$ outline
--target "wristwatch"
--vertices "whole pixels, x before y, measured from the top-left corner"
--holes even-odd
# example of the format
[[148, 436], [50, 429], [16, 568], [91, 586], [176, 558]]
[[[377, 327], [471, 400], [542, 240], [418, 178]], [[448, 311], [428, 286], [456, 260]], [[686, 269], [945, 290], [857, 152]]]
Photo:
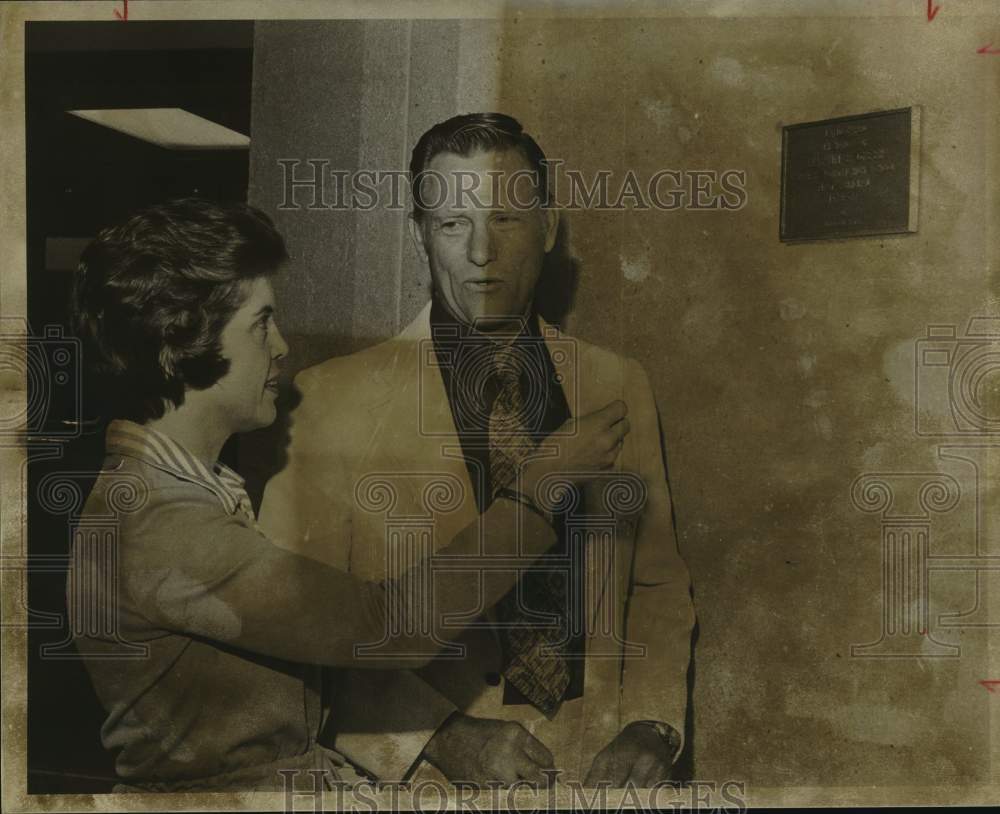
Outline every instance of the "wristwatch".
[[654, 729], [668, 747], [672, 761], [676, 756], [681, 744], [680, 734], [671, 726], [663, 722], [652, 720], [644, 720], [635, 722], [641, 724], [648, 726]]

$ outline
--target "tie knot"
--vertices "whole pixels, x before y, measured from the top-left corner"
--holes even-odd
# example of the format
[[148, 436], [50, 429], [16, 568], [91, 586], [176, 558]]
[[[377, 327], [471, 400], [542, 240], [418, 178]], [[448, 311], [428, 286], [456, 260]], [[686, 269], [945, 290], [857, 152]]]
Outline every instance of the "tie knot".
[[518, 352], [514, 347], [514, 343], [498, 347], [494, 355], [494, 371], [502, 383], [507, 387], [512, 382], [516, 383], [520, 378], [522, 370], [522, 364]]

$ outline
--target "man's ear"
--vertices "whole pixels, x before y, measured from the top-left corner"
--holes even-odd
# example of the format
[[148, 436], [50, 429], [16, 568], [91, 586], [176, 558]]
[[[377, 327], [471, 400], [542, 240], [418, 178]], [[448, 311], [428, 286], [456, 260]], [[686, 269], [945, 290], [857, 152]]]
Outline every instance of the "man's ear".
[[429, 259], [424, 241], [424, 235], [422, 223], [416, 219], [412, 212], [408, 217], [408, 227], [411, 239], [416, 250], [423, 262], [427, 263]]
[[541, 211], [545, 233], [544, 251], [547, 253], [553, 249], [557, 238], [559, 226], [559, 213], [557, 209], [553, 207], [543, 207]]

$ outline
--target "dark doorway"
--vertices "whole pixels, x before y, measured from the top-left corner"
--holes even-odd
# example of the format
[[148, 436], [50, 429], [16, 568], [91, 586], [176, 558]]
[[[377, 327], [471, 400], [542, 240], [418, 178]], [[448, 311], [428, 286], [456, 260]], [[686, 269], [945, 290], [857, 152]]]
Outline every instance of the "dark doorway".
[[42, 397], [47, 407], [29, 417], [27, 506], [29, 566], [26, 589], [30, 618], [28, 668], [28, 793], [103, 793], [114, 784], [114, 756], [100, 744], [100, 726], [105, 716], [81, 662], [75, 658], [66, 624], [65, 569], [70, 551], [69, 524], [75, 507], [45, 497], [54, 476], [65, 475], [85, 498], [103, 456], [103, 417], [95, 411], [69, 329], [69, 304], [73, 275], [80, 250], [97, 231], [140, 207], [174, 197], [193, 195], [219, 200], [247, 200], [248, 149], [175, 144], [167, 146], [83, 119], [67, 111], [100, 110], [178, 109], [245, 136], [250, 136], [253, 22], [153, 23], [34, 22], [26, 24], [27, 307], [31, 344], [29, 361], [42, 375], [29, 378], [29, 399]]

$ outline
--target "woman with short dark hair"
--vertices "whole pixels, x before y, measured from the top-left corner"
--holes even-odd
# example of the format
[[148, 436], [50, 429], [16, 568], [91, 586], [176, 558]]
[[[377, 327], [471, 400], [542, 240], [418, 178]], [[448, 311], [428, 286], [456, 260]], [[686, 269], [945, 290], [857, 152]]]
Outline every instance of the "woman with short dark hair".
[[[115, 767], [128, 788], [153, 790], [282, 788], [281, 770], [320, 768], [327, 780], [353, 776], [342, 757], [316, 743], [323, 716], [317, 666], [415, 667], [462, 631], [437, 622], [467, 609], [469, 596], [480, 592], [489, 607], [516, 582], [517, 572], [433, 569], [433, 587], [428, 562], [374, 584], [274, 545], [259, 531], [240, 476], [216, 460], [230, 435], [263, 427], [274, 421], [279, 365], [288, 348], [278, 329], [270, 279], [287, 258], [283, 240], [265, 214], [249, 206], [188, 199], [151, 207], [100, 233], [82, 255], [75, 286], [75, 323], [85, 345], [85, 355], [108, 399], [106, 458], [74, 534], [75, 557], [67, 585], [71, 615], [86, 607], [117, 621], [114, 636], [92, 629], [85, 632], [85, 663], [108, 716], [101, 733], [106, 748], [120, 750]], [[473, 524], [438, 554], [445, 556], [538, 557], [556, 540], [545, 513], [523, 494], [511, 492], [489, 510], [488, 532]], [[543, 470], [587, 471], [628, 428], [623, 420], [613, 432], [583, 418], [573, 441]], [[377, 661], [357, 657], [358, 645], [382, 641], [387, 630], [403, 631], [382, 646]], [[118, 526], [115, 540], [100, 538], [90, 521], [112, 517]], [[533, 463], [524, 469], [524, 484], [536, 483], [544, 471]], [[122, 642], [145, 649], [143, 658], [127, 657]], [[430, 606], [435, 610], [430, 629], [419, 623]], [[126, 507], [118, 500], [123, 488], [132, 496]]]
[[141, 211], [120, 224], [104, 230], [82, 253], [75, 286], [76, 331], [90, 347], [92, 369], [106, 389], [105, 399], [113, 405], [117, 416], [141, 423], [163, 416], [167, 404], [182, 404], [186, 388], [203, 389], [215, 383], [228, 370], [228, 362], [220, 355], [219, 338], [222, 330], [245, 298], [244, 282], [273, 276], [287, 260], [286, 243], [265, 214], [245, 204], [222, 206], [195, 199], [182, 199]]

